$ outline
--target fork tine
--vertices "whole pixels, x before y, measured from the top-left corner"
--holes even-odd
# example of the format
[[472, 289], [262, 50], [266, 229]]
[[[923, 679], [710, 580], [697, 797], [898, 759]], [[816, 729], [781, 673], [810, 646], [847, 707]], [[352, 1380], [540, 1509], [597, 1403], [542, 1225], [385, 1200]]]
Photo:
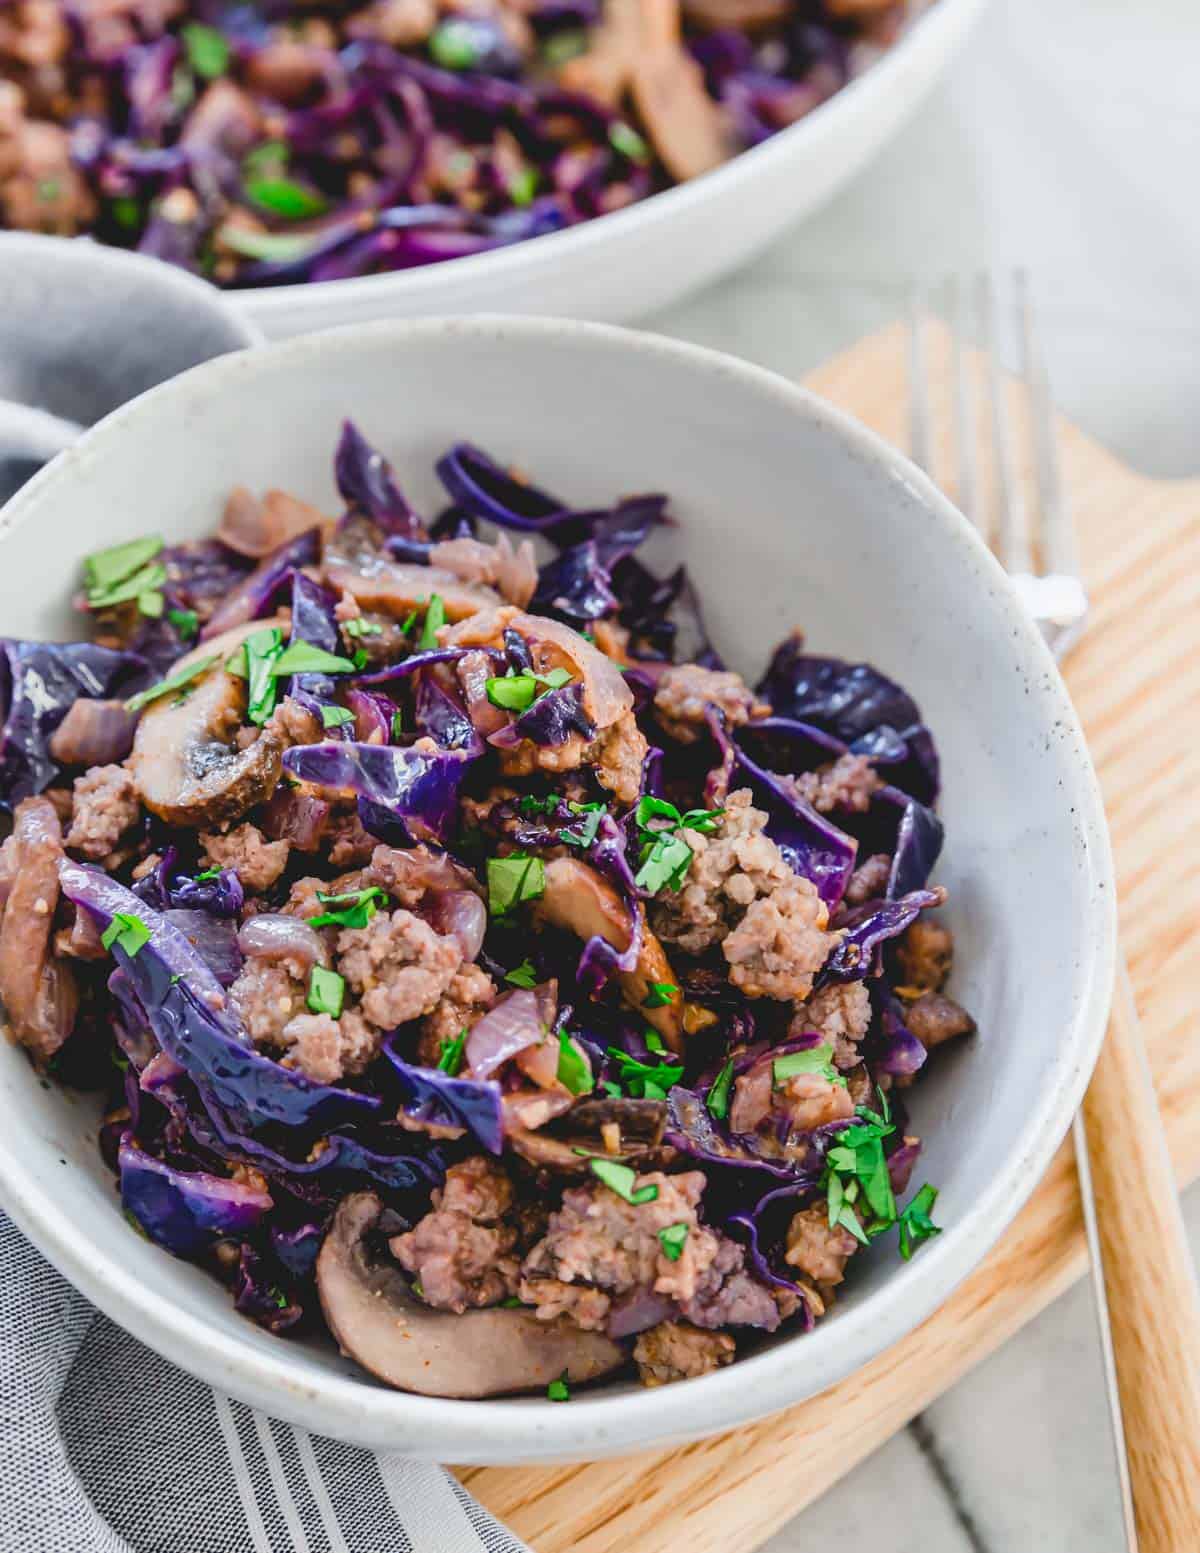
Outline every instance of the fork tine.
[[952, 276], [949, 283], [949, 313], [953, 334], [953, 366], [955, 385], [955, 413], [954, 432], [958, 458], [959, 475], [957, 491], [959, 508], [978, 531], [984, 532], [983, 515], [980, 508], [976, 432], [976, 406], [967, 353], [968, 327], [968, 297], [957, 277]]
[[990, 277], [987, 273], [978, 276], [976, 294], [981, 346], [985, 357], [992, 427], [998, 514], [998, 551], [1000, 559], [1009, 572], [1018, 575], [1031, 575], [1034, 569], [1029, 534], [1028, 515], [1021, 492], [1015, 464], [1011, 426], [999, 358], [996, 321], [996, 301]]
[[925, 343], [924, 297], [921, 289], [914, 285], [909, 296], [909, 343], [908, 366], [909, 390], [909, 455], [932, 479], [932, 439]]
[[1021, 329], [1022, 371], [1029, 397], [1041, 532], [1042, 559], [1044, 571], [1071, 576], [1079, 575], [1078, 553], [1070, 510], [1065, 499], [1061, 473], [1056, 422], [1045, 361], [1037, 336], [1027, 271], [1018, 270], [1014, 278]]

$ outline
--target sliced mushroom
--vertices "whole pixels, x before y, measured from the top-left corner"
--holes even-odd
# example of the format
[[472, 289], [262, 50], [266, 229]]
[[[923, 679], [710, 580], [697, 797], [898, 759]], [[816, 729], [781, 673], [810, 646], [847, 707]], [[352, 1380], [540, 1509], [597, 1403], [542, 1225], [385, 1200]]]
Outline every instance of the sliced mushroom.
[[384, 1204], [371, 1192], [348, 1195], [339, 1205], [318, 1257], [316, 1281], [324, 1316], [342, 1352], [392, 1387], [420, 1394], [456, 1398], [475, 1398], [541, 1390], [564, 1374], [570, 1383], [581, 1384], [614, 1371], [626, 1362], [625, 1352], [601, 1333], [584, 1331], [562, 1318], [546, 1323], [522, 1309], [493, 1307], [454, 1314], [432, 1310], [412, 1297], [408, 1283], [396, 1265], [374, 1255], [368, 1240], [379, 1224]]
[[632, 66], [631, 87], [633, 101], [663, 164], [674, 179], [685, 182], [719, 166], [733, 155], [735, 148], [722, 110], [708, 93], [700, 66], [683, 47], [680, 25], [679, 0], [641, 0], [642, 45]]
[[50, 940], [59, 893], [58, 867], [64, 856], [61, 822], [53, 804], [46, 797], [29, 797], [16, 805], [12, 841], [15, 870], [0, 929], [0, 997], [12, 1037], [27, 1047], [40, 1067], [55, 1054], [72, 1029], [78, 1005], [77, 987], [68, 965], [50, 955]]
[[326, 581], [335, 591], [348, 591], [362, 608], [380, 611], [401, 619], [437, 594], [443, 601], [447, 621], [455, 622], [501, 605], [500, 595], [487, 585], [465, 581], [448, 567], [397, 562], [375, 548], [363, 526], [352, 523], [331, 538], [325, 548], [323, 568]]
[[274, 731], [265, 727], [251, 745], [239, 749], [236, 737], [244, 725], [246, 682], [224, 670], [225, 659], [253, 632], [285, 624], [282, 617], [242, 624], [205, 643], [176, 662], [172, 675], [207, 657], [217, 658], [213, 667], [185, 686], [179, 696], [165, 695], [150, 704], [143, 713], [136, 732], [129, 766], [144, 806], [169, 823], [189, 827], [211, 826], [235, 819], [271, 795], [281, 776], [282, 741]]
[[[572, 857], [560, 857], [546, 862], [544, 872], [545, 890], [537, 909], [542, 920], [571, 932], [584, 941], [599, 935], [620, 952], [630, 943], [629, 911], [614, 888], [595, 870]], [[641, 949], [635, 970], [617, 975], [624, 999], [665, 1039], [674, 1051], [682, 1051], [682, 1005], [680, 992], [673, 993], [671, 1002], [655, 1007], [644, 1007], [652, 982], [679, 987], [662, 945], [644, 922]]]
[[[558, 1122], [538, 1131], [512, 1124], [506, 1115], [506, 1139], [514, 1151], [532, 1165], [558, 1173], [581, 1175], [590, 1170], [589, 1160], [595, 1154], [631, 1164], [640, 1171], [666, 1168], [676, 1159], [676, 1149], [661, 1143], [668, 1113], [665, 1101], [617, 1097], [580, 1101]], [[606, 1138], [617, 1137], [620, 1145], [614, 1150], [607, 1147]]]

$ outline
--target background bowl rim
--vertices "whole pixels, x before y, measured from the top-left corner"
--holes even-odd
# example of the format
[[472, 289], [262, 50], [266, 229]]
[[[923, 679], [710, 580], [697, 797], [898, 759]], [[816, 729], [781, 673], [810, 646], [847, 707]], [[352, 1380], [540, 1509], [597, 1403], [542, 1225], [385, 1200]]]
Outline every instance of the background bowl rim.
[[[885, 1284], [836, 1319], [688, 1384], [620, 1394], [578, 1396], [567, 1409], [541, 1398], [468, 1401], [422, 1397], [381, 1387], [365, 1376], [335, 1373], [300, 1377], [285, 1340], [258, 1347], [234, 1327], [226, 1331], [162, 1301], [58, 1209], [52, 1193], [34, 1182], [13, 1146], [13, 1128], [0, 1129], [0, 1187], [6, 1210], [44, 1255], [101, 1310], [172, 1361], [265, 1411], [334, 1437], [465, 1464], [557, 1460], [614, 1455], [727, 1430], [802, 1400], [841, 1380], [919, 1325], [981, 1261], [1038, 1183], [1082, 1098], [1105, 1031], [1115, 965], [1116, 907], [1110, 844], [1098, 781], [1073, 705], [1042, 636], [1024, 613], [1006, 575], [971, 525], [920, 470], [852, 416], [775, 372], [711, 349], [627, 328], [568, 319], [485, 315], [358, 324], [212, 359], [120, 406], [38, 474], [0, 511], [0, 542], [54, 499], [64, 481], [86, 480], [86, 465], [117, 439], [136, 433], [141, 418], [181, 410], [197, 395], [246, 393], [258, 374], [279, 370], [327, 372], [337, 356], [423, 348], [461, 336], [487, 338], [499, 348], [544, 341], [565, 349], [623, 353], [652, 369], [658, 359], [735, 382], [740, 393], [763, 397], [823, 428], [858, 458], [897, 480], [917, 499], [944, 542], [983, 571], [971, 587], [990, 586], [1010, 617], [1009, 650], [1031, 686], [1030, 704], [1048, 729], [1057, 722], [1063, 735], [1050, 744], [1080, 822], [1074, 845], [1087, 863], [1098, 911], [1080, 927], [1079, 951], [1087, 973], [1084, 993], [1069, 1029], [1063, 1032], [1051, 1074], [984, 1193], [916, 1258], [891, 1270]], [[800, 1351], [807, 1361], [801, 1369], [781, 1360]]]

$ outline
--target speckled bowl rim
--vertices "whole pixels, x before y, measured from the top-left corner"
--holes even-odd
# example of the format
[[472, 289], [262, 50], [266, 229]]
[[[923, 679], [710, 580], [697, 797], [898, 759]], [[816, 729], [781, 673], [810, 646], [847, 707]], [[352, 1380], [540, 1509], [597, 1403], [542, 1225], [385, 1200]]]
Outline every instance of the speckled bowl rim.
[[56, 486], [98, 458], [115, 439], [135, 437], [148, 410], [170, 409], [186, 417], [188, 404], [217, 393], [246, 395], [265, 366], [328, 374], [359, 348], [429, 349], [463, 334], [497, 343], [537, 339], [581, 354], [614, 352], [641, 358], [648, 373], [663, 359], [683, 364], [694, 374], [734, 380], [751, 401], [760, 395], [821, 426], [858, 459], [881, 468], [922, 505], [944, 544], [962, 553], [963, 569], [1003, 603], [1010, 621], [1009, 650], [1030, 688], [1031, 707], [1064, 736], [1051, 743], [1067, 802], [1075, 807], [1082, 861], [1091, 879], [1091, 908], [1078, 928], [1084, 992], [1043, 1089], [1031, 1095], [1028, 1115], [1008, 1155], [997, 1160], [992, 1181], [959, 1218], [909, 1263], [898, 1265], [885, 1285], [830, 1322], [687, 1384], [612, 1395], [580, 1393], [567, 1409], [539, 1398], [486, 1402], [429, 1398], [387, 1390], [366, 1379], [338, 1373], [301, 1377], [284, 1340], [266, 1353], [148, 1293], [135, 1277], [64, 1218], [50, 1191], [37, 1186], [0, 1132], [0, 1185], [6, 1210], [56, 1267], [104, 1312], [160, 1353], [237, 1398], [325, 1435], [462, 1463], [586, 1459], [722, 1432], [816, 1394], [844, 1378], [917, 1327], [983, 1259], [1040, 1180], [1080, 1103], [1106, 1028], [1115, 961], [1116, 914], [1111, 853], [1100, 790], [1076, 713], [1049, 651], [999, 566], [975, 531], [923, 473], [885, 442], [844, 412], [772, 372], [702, 347], [612, 326], [565, 320], [487, 316], [356, 325], [206, 362], [114, 412], [39, 474], [0, 512], [0, 539], [53, 501]]

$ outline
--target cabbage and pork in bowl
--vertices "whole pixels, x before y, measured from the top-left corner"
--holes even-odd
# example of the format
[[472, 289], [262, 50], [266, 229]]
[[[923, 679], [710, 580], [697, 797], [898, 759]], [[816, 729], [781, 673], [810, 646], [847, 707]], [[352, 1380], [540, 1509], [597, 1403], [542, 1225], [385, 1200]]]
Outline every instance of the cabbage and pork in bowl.
[[17, 0], [0, 11], [0, 226], [60, 235], [82, 234], [157, 257], [236, 288], [328, 281], [402, 270], [489, 251], [597, 218], [711, 170], [807, 116], [893, 43], [918, 6], [905, 0], [670, 0], [358, 0], [346, 5], [279, 2], [260, 6], [213, 0]]
[[716, 1370], [764, 1333], [811, 1328], [866, 1256], [908, 1257], [939, 1229], [905, 1100], [933, 1050], [975, 1028], [944, 990], [953, 948], [933, 872], [942, 844], [937, 747], [911, 696], [881, 669], [815, 653], [797, 631], [780, 643], [754, 691], [717, 656], [685, 567], [656, 571], [638, 556], [649, 535], [670, 542], [674, 518], [663, 494], [630, 495], [599, 509], [569, 504], [465, 442], [437, 462], [447, 504], [428, 522], [412, 507], [388, 461], [347, 421], [336, 451], [337, 517], [280, 490], [233, 489], [213, 538], [171, 545], [153, 534], [87, 556], [77, 601], [93, 640], [62, 645], [7, 639], [3, 785], [13, 830], [0, 851], [0, 989], [11, 1032], [47, 1074], [108, 1090], [100, 1143], [133, 1230], [224, 1280], [241, 1312], [275, 1334], [329, 1329], [345, 1353], [396, 1388], [471, 1398], [533, 1390], [562, 1401], [582, 1382], [630, 1369], [651, 1386]]

